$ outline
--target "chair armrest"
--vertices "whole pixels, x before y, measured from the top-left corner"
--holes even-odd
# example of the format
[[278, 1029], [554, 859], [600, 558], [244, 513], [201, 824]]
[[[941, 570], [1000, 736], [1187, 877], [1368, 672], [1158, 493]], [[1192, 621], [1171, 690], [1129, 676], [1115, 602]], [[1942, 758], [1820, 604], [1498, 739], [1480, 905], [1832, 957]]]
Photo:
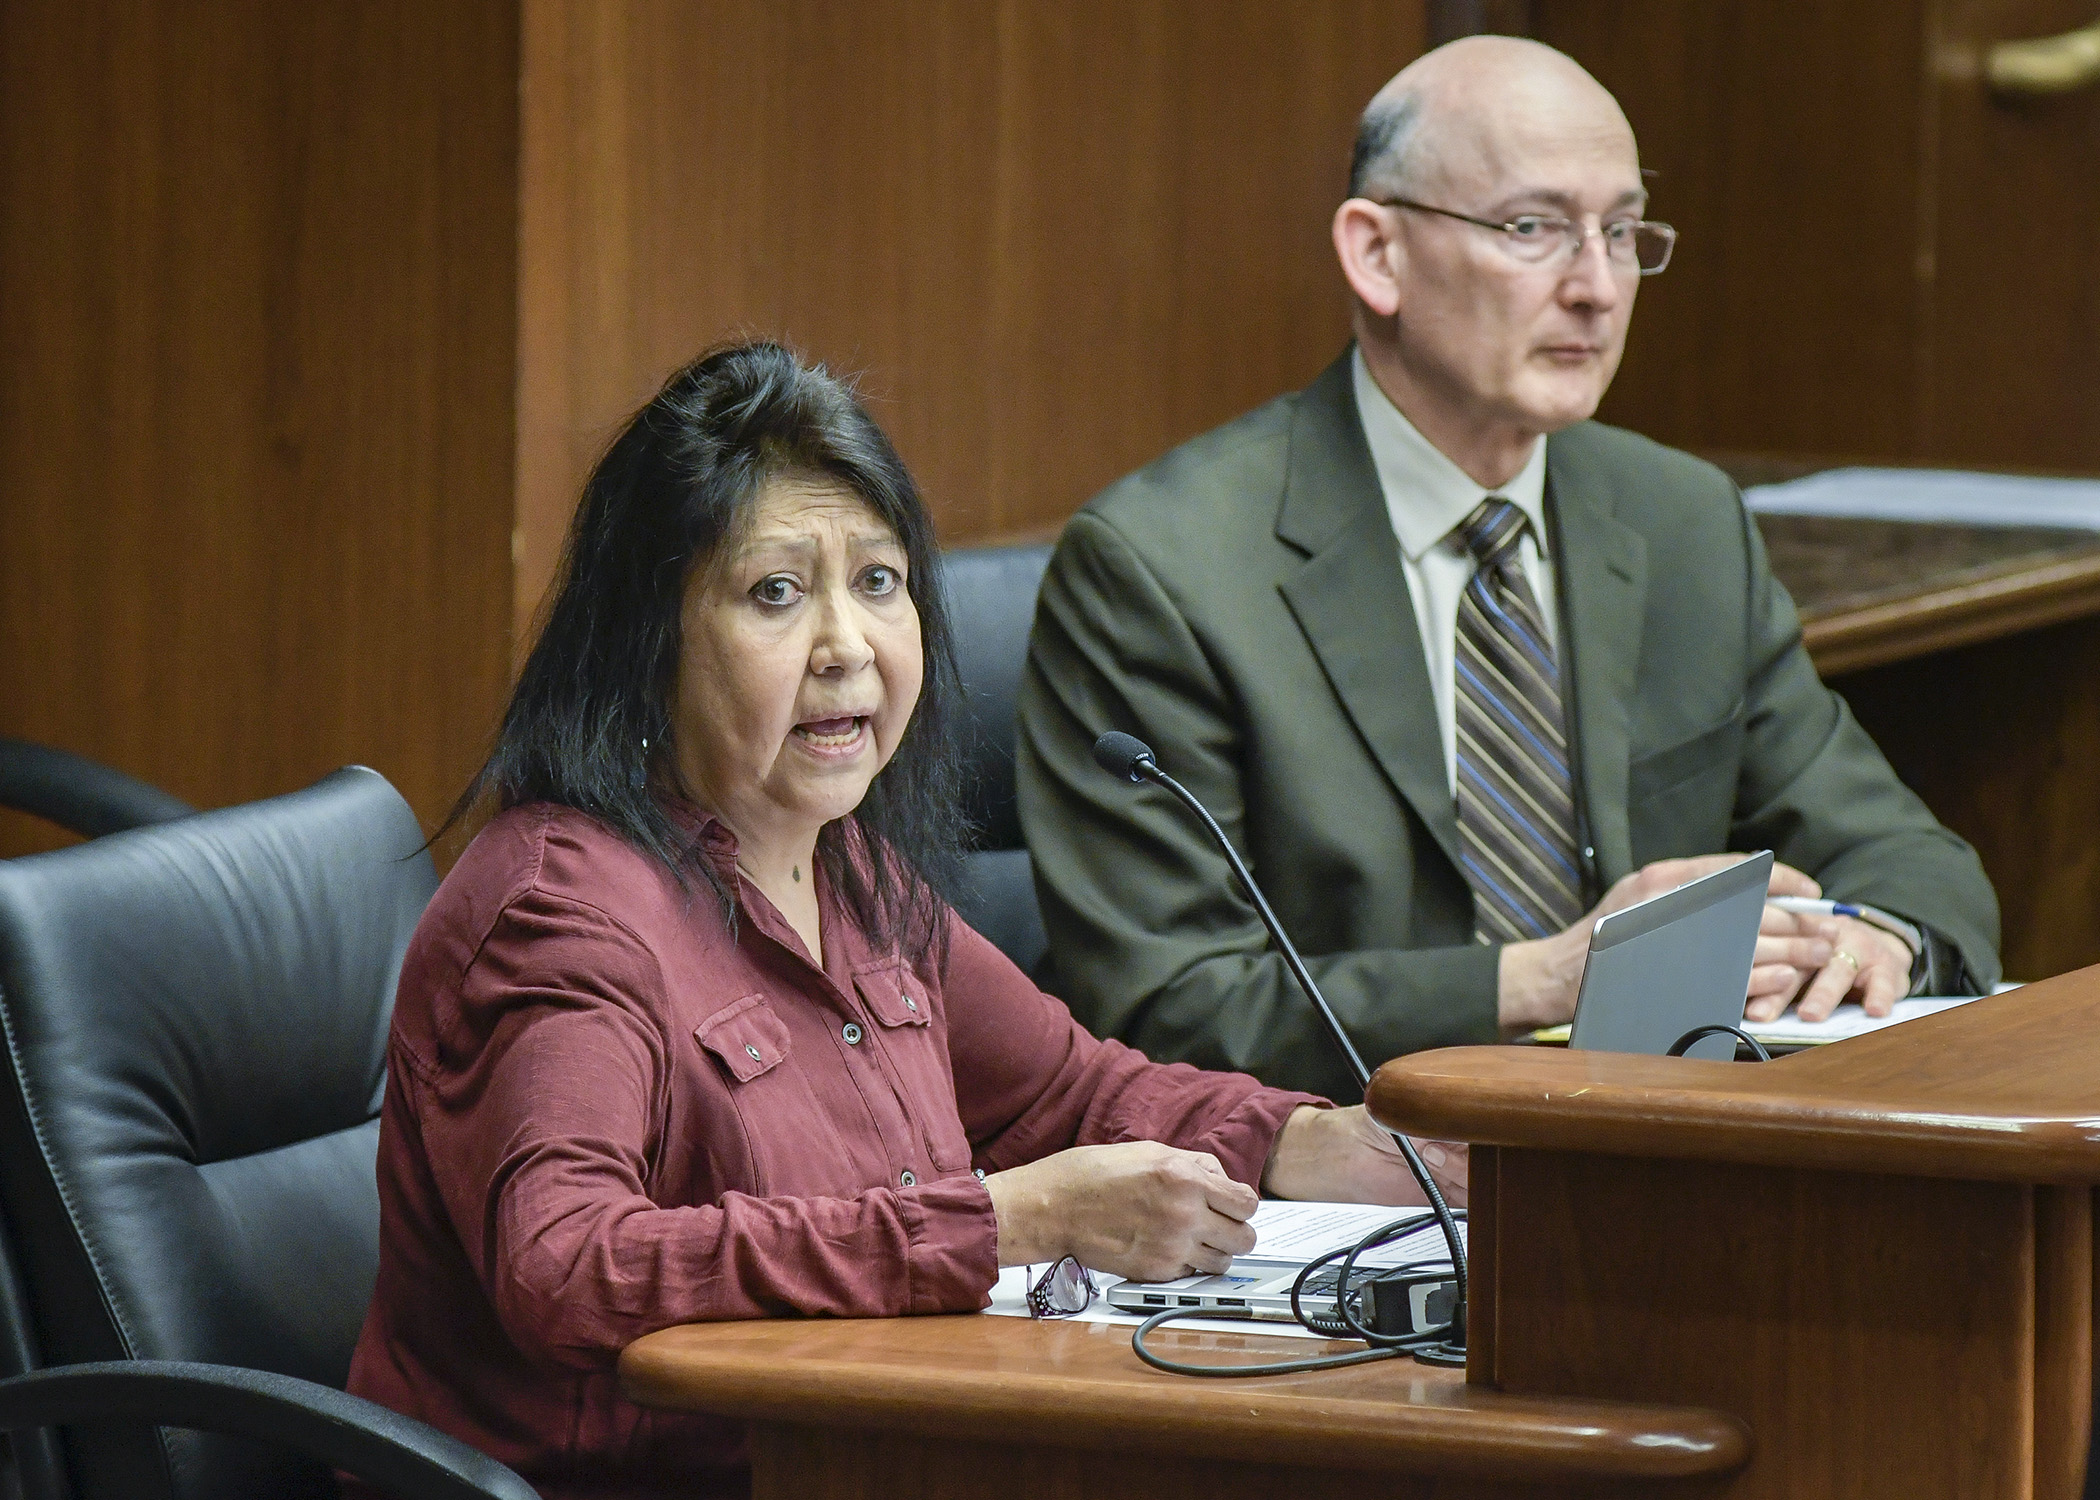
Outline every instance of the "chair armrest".
[[125, 1425], [178, 1427], [280, 1443], [329, 1464], [401, 1500], [539, 1500], [537, 1493], [510, 1469], [465, 1444], [418, 1421], [341, 1390], [283, 1375], [229, 1366], [177, 1361], [114, 1361], [49, 1367], [0, 1381], [0, 1429]]
[[197, 810], [171, 794], [109, 766], [55, 747], [0, 737], [0, 807], [22, 811], [89, 838], [191, 815]]

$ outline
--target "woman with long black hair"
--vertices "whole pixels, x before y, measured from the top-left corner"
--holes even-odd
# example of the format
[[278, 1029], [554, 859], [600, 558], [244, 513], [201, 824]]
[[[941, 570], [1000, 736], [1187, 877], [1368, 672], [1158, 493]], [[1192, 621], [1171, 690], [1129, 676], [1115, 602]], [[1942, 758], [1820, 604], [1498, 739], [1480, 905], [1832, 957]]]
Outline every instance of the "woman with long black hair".
[[492, 799], [498, 809], [442, 885], [406, 954], [393, 1030], [379, 1152], [382, 1257], [350, 1388], [448, 1430], [521, 1471], [550, 1495], [735, 1493], [747, 1483], [737, 1423], [643, 1411], [619, 1398], [613, 1366], [625, 1343], [673, 1323], [786, 1315], [875, 1316], [979, 1309], [1001, 1266], [1062, 1260], [1149, 1279], [1219, 1269], [1250, 1246], [1258, 1187], [1287, 1196], [1416, 1201], [1400, 1157], [1362, 1114], [1235, 1076], [1160, 1065], [1089, 1035], [957, 917], [940, 893], [959, 863], [955, 678], [933, 530], [906, 469], [848, 387], [770, 343], [717, 351], [679, 372], [617, 437], [585, 488], [556, 593], [489, 760], [454, 815]]

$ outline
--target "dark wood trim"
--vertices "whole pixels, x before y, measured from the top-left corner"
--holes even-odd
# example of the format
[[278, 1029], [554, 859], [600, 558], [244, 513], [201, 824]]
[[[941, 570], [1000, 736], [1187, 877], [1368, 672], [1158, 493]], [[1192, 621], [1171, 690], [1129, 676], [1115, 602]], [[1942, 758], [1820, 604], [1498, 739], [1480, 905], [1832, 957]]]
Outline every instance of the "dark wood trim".
[[[1496, 1258], [1492, 1251], [1498, 1231], [1499, 1151], [1495, 1146], [1472, 1146], [1469, 1155], [1469, 1256], [1467, 1344], [1467, 1379], [1471, 1384], [1495, 1388], [1501, 1384], [1496, 1355]], [[1478, 1250], [1481, 1246], [1491, 1247], [1484, 1255]]]
[[2034, 1494], [2037, 1500], [2074, 1500], [2083, 1495], [2092, 1405], [2086, 1394], [2092, 1389], [2093, 1279], [2093, 1194], [2085, 1188], [2041, 1188], [2036, 1193], [2037, 1261], [2035, 1327], [2036, 1451], [2034, 1457]]
[[2089, 554], [1992, 578], [1923, 592], [1913, 597], [1808, 621], [1804, 627], [1804, 641], [1820, 673], [1826, 677], [1913, 658], [2100, 612], [2100, 554]]

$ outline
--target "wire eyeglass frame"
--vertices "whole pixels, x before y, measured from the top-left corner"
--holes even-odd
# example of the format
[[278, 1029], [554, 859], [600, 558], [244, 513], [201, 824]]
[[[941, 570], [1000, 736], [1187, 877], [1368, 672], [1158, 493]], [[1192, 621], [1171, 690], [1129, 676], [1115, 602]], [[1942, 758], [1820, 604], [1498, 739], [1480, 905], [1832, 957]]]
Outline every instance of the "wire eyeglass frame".
[[[1437, 215], [1500, 233], [1511, 256], [1527, 264], [1548, 264], [1558, 255], [1570, 263], [1579, 258], [1593, 232], [1604, 240], [1608, 260], [1618, 265], [1628, 258], [1641, 277], [1660, 274], [1669, 264], [1677, 237], [1677, 229], [1662, 221], [1619, 219], [1600, 225], [1594, 230], [1582, 221], [1552, 215], [1524, 214], [1505, 221], [1495, 221], [1404, 198], [1367, 199], [1384, 207], [1400, 208]], [[1654, 266], [1641, 264], [1642, 236], [1661, 247]], [[1612, 235], [1622, 227], [1630, 232], [1622, 243], [1628, 247], [1629, 257], [1619, 256]], [[1527, 253], [1533, 234], [1545, 248], [1535, 255]]]
[[1073, 1316], [1085, 1311], [1097, 1296], [1097, 1289], [1090, 1272], [1074, 1257], [1068, 1255], [1050, 1264], [1028, 1288], [1026, 1300], [1031, 1318], [1040, 1319]]

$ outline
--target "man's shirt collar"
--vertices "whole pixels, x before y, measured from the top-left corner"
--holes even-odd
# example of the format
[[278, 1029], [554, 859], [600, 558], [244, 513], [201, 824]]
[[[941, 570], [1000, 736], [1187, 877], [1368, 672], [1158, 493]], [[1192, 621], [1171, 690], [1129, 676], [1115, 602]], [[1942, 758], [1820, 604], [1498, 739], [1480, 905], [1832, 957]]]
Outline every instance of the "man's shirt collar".
[[1351, 351], [1352, 373], [1357, 406], [1396, 538], [1409, 561], [1416, 562], [1442, 541], [1492, 492], [1512, 502], [1528, 517], [1540, 557], [1549, 554], [1543, 507], [1546, 439], [1538, 439], [1527, 462], [1509, 484], [1493, 492], [1479, 485], [1417, 430], [1377, 385], [1359, 348]]

